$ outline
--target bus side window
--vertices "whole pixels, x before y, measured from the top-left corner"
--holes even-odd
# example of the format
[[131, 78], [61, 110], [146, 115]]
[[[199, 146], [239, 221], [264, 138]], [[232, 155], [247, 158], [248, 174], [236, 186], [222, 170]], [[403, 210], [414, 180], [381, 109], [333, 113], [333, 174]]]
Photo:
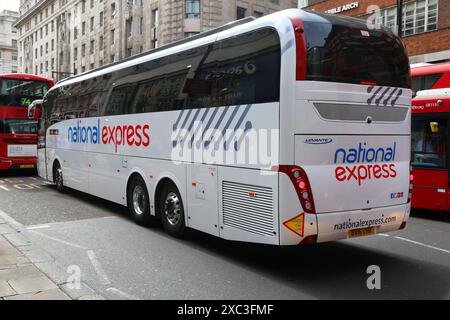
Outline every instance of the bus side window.
[[132, 85], [124, 85], [126, 86], [117, 87], [113, 89], [105, 110], [104, 115], [108, 116], [115, 115], [126, 114], [128, 113], [127, 109], [131, 102], [134, 95], [135, 90], [136, 86]]
[[262, 29], [227, 39], [214, 44], [213, 49], [198, 71], [194, 83], [200, 93], [190, 96], [190, 103], [212, 107], [273, 102], [279, 101], [279, 93], [280, 65], [281, 61], [280, 44], [278, 33], [272, 29]]

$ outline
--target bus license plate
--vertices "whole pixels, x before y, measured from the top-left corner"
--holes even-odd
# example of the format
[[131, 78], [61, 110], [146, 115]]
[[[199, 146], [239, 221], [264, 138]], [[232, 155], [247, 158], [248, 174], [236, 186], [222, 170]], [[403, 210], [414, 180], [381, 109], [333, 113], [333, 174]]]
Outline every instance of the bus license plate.
[[375, 235], [377, 232], [377, 228], [375, 227], [367, 227], [369, 228], [357, 229], [348, 231], [348, 238], [364, 237], [366, 236]]
[[32, 164], [24, 164], [19, 166], [21, 167], [19, 168], [24, 169], [33, 169], [34, 167], [34, 165]]

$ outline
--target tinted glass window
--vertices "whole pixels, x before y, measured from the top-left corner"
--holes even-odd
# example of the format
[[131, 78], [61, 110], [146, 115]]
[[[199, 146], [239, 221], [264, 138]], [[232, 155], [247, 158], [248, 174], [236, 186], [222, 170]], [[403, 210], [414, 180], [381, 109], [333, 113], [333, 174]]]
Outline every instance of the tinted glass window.
[[419, 166], [437, 168], [447, 168], [447, 155], [448, 133], [448, 121], [445, 119], [417, 119], [412, 121], [412, 165]]
[[51, 85], [47, 82], [31, 81], [27, 80], [13, 79], [0, 78], [0, 105], [5, 106], [16, 106], [20, 107], [22, 106], [27, 107], [35, 100], [42, 99], [49, 89]]
[[114, 88], [105, 109], [104, 115], [118, 115], [127, 113], [126, 109], [129, 104], [134, 96], [136, 85], [125, 85], [118, 87]]
[[196, 73], [195, 77], [187, 81], [184, 92], [188, 94], [189, 103], [190, 107], [199, 106], [209, 106], [214, 107], [232, 105], [263, 103], [279, 101], [280, 81], [280, 46], [278, 34], [273, 29], [264, 29], [228, 39], [215, 44], [211, 52], [205, 57], [205, 61]]
[[1, 120], [0, 121], [0, 133], [7, 134], [36, 134], [37, 132], [37, 122], [32, 120], [20, 119], [3, 119]]
[[362, 30], [356, 22], [354, 27], [349, 21], [348, 25], [323, 22], [304, 21], [304, 25], [307, 44], [307, 80], [328, 81], [349, 83], [374, 82], [379, 85], [410, 88], [409, 63], [408, 57], [400, 40], [388, 31], [374, 30]]
[[422, 76], [417, 76], [412, 78], [412, 84], [413, 96], [416, 96], [417, 92], [423, 90], [428, 90], [433, 88], [437, 81], [441, 78], [443, 74], [442, 73], [440, 74], [434, 74]]

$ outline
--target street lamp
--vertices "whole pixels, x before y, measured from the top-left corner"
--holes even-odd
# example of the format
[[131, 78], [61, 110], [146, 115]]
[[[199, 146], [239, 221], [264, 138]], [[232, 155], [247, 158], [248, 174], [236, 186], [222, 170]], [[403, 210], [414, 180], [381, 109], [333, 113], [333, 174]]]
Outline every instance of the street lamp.
[[397, 28], [398, 36], [401, 37], [402, 37], [402, 32], [403, 14], [403, 0], [397, 0]]

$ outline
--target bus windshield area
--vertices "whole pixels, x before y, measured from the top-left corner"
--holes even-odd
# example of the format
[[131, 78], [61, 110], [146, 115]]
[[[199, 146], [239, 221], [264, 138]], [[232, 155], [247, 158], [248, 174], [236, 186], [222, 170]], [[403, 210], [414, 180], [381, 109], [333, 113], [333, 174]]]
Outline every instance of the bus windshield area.
[[0, 134], [37, 134], [37, 121], [25, 119], [0, 119]]
[[387, 31], [383, 30], [363, 30], [358, 26], [334, 24], [335, 23], [304, 21], [307, 46], [307, 80], [339, 82], [363, 84], [369, 83], [384, 86], [410, 88], [411, 84], [409, 73], [409, 60], [401, 41]]
[[48, 82], [34, 81], [16, 79], [0, 78], [0, 106], [4, 106], [27, 107], [35, 100], [42, 99], [47, 92], [50, 88], [50, 84]]
[[412, 152], [411, 161], [413, 166], [428, 167], [438, 169], [447, 169], [448, 120], [446, 119], [414, 119], [412, 122], [412, 143], [411, 148]]

